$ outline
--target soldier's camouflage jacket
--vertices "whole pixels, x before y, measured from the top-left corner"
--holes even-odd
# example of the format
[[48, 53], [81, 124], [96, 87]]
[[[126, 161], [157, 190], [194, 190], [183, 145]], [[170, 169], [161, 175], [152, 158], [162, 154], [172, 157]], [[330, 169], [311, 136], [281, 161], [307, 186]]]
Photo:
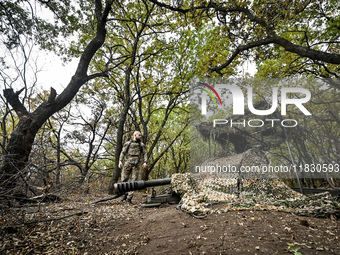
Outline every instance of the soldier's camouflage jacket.
[[[137, 164], [141, 162], [143, 163], [147, 163], [147, 149], [144, 143], [140, 142], [137, 142], [133, 140], [130, 140], [124, 144], [119, 160], [122, 162], [125, 156], [127, 157], [127, 161], [132, 164]], [[144, 161], [141, 160], [145, 159], [144, 160]]]

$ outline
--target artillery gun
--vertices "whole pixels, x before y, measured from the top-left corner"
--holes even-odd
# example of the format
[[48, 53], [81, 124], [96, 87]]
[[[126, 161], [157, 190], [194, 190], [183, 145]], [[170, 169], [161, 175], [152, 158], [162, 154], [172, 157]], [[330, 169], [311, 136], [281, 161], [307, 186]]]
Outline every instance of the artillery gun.
[[162, 179], [144, 181], [143, 180], [137, 181], [117, 183], [114, 184], [114, 195], [103, 199], [92, 202], [94, 204], [118, 198], [130, 191], [142, 190], [143, 189], [152, 188], [150, 193], [148, 189], [148, 194], [146, 202], [142, 203], [141, 206], [145, 207], [149, 207], [158, 206], [163, 203], [177, 203], [180, 201], [180, 197], [176, 193], [170, 189], [167, 189], [167, 192], [163, 194], [157, 195], [154, 187], [166, 185], [171, 184], [171, 178], [166, 178]]

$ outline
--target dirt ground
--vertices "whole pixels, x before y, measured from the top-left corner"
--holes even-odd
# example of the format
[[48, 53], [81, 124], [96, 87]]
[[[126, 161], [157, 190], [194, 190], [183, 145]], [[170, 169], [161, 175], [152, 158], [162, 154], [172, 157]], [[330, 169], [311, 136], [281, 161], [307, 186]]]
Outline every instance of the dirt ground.
[[13, 209], [10, 214], [3, 212], [0, 218], [0, 254], [140, 254], [291, 254], [340, 254], [340, 221], [333, 217], [325, 219], [298, 216], [286, 213], [274, 211], [260, 211], [244, 210], [230, 211], [226, 213], [208, 215], [204, 217], [193, 216], [178, 209], [176, 205], [165, 204], [158, 208], [142, 208], [139, 203], [145, 201], [145, 195], [137, 192], [132, 204], [125, 204], [118, 199], [92, 205], [91, 202], [104, 197], [106, 194], [73, 196], [62, 203], [42, 203], [38, 205], [22, 205], [20, 209]]

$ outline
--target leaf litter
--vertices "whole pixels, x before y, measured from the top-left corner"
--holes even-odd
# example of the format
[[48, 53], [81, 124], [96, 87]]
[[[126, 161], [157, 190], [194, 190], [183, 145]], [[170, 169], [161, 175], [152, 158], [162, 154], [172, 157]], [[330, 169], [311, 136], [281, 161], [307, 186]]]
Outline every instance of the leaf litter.
[[[42, 203], [38, 205], [29, 204], [3, 211], [0, 216], [0, 254], [161, 254], [290, 254], [294, 251], [304, 254], [340, 254], [339, 239], [340, 225], [335, 214], [328, 215], [331, 211], [319, 210], [308, 213], [311, 207], [323, 207], [327, 205], [334, 210], [334, 198], [321, 195], [322, 199], [310, 197], [306, 200], [300, 194], [292, 193], [288, 199], [282, 195], [286, 188], [279, 183], [275, 183], [276, 187], [268, 187], [267, 183], [261, 183], [267, 188], [260, 188], [259, 183], [249, 183], [244, 185], [241, 200], [237, 200], [237, 194], [220, 194], [221, 179], [216, 183], [200, 183], [196, 180], [189, 180], [186, 184], [192, 200], [186, 200], [183, 192], [180, 206], [163, 204], [160, 208], [144, 208], [138, 205], [146, 199], [146, 194], [137, 191], [132, 204], [127, 204], [117, 199], [94, 205], [90, 203], [107, 194], [72, 194], [61, 203]], [[208, 210], [199, 212], [205, 217], [198, 217], [193, 213], [188, 213], [190, 208]], [[269, 197], [266, 193], [278, 191], [277, 195]], [[186, 175], [174, 177], [182, 180], [188, 180]], [[208, 185], [210, 190], [204, 194], [200, 194]], [[187, 209], [182, 208], [187, 203]], [[188, 203], [194, 201], [193, 206]]]

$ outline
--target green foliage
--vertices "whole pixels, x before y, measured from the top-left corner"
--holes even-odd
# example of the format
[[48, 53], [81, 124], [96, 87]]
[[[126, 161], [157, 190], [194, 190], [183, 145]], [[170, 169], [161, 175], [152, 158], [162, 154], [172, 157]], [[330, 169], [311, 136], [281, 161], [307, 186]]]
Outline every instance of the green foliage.
[[[247, 49], [238, 54], [228, 65], [217, 72], [211, 72], [215, 68], [227, 62], [240, 47], [263, 39], [274, 34], [298, 46], [339, 55], [340, 6], [336, 0], [308, 1], [277, 1], [261, 0], [215, 1], [215, 8], [210, 1], [184, 1], [178, 6], [185, 14], [170, 11], [148, 1], [114, 1], [107, 27], [107, 35], [104, 45], [92, 60], [88, 74], [100, 74], [98, 78], [90, 80], [82, 87], [74, 104], [76, 109], [86, 109], [86, 114], [73, 110], [71, 119], [65, 112], [50, 122], [50, 127], [46, 127], [39, 133], [35, 151], [52, 162], [56, 155], [55, 145], [58, 139], [54, 131], [61, 127], [63, 122], [76, 123], [80, 129], [67, 135], [70, 141], [61, 145], [65, 153], [60, 158], [64, 163], [71, 158], [79, 161], [82, 165], [86, 165], [86, 157], [92, 135], [99, 139], [98, 134], [102, 137], [107, 127], [106, 139], [93, 145], [92, 149], [100, 147], [102, 151], [90, 167], [90, 173], [111, 174], [114, 162], [118, 124], [124, 107], [129, 107], [124, 128], [124, 136], [127, 140], [135, 129], [141, 130], [149, 149], [151, 177], [158, 178], [187, 170], [190, 159], [190, 141], [198, 157], [193, 160], [202, 160], [209, 146], [208, 142], [194, 132], [190, 135], [189, 113], [195, 113], [201, 122], [204, 117], [200, 115], [198, 108], [189, 109], [188, 102], [190, 80], [199, 77], [209, 78], [230, 77], [237, 75], [237, 70], [247, 60], [253, 60], [258, 68], [256, 76], [260, 78], [309, 77], [338, 78], [340, 66], [310, 59], [291, 52], [273, 43]], [[37, 1], [38, 8], [31, 8], [29, 1], [11, 1], [5, 0], [0, 3], [0, 12], [2, 41], [7, 48], [12, 49], [19, 45], [20, 39], [25, 34], [29, 40], [34, 38], [41, 47], [57, 51], [65, 57], [80, 57], [91, 39], [95, 36], [97, 30], [94, 1]], [[303, 118], [297, 109], [290, 109], [287, 117], [299, 119], [299, 126], [287, 135], [297, 162], [338, 162], [340, 153], [338, 142], [340, 138], [339, 127], [339, 94], [333, 83], [323, 84], [313, 82], [302, 85], [312, 92], [313, 100], [305, 106], [313, 113], [313, 118]], [[284, 138], [280, 135], [266, 142], [271, 151], [271, 161], [276, 162], [290, 162]], [[260, 83], [254, 86], [254, 101], [262, 100], [271, 94], [271, 85]], [[223, 150], [232, 153], [233, 147], [229, 144], [223, 148], [211, 139], [210, 153], [218, 157]], [[35, 109], [48, 93], [44, 92], [30, 98], [29, 107]], [[224, 118], [231, 115], [229, 110], [218, 112], [209, 118]], [[63, 169], [73, 174], [77, 171], [73, 165]], [[71, 34], [72, 41], [67, 49], [61, 44], [69, 40]], [[86, 150], [72, 148], [70, 140], [79, 147], [84, 146]], [[43, 16], [46, 12], [53, 15], [52, 20]], [[6, 131], [16, 121], [6, 123]], [[258, 140], [262, 139], [259, 134], [251, 134]], [[174, 1], [161, 1], [172, 6]], [[31, 161], [38, 165], [38, 156]], [[56, 166], [52, 164], [47, 173]], [[3, 65], [9, 64], [2, 58]], [[93, 132], [94, 123], [97, 129]]]
[[[338, 24], [339, 20], [340, 8], [338, 4], [330, 0], [324, 0], [322, 1], [310, 1], [306, 2], [302, 1], [281, 1], [273, 4], [277, 14], [276, 18], [271, 21], [276, 30], [277, 34], [295, 44], [309, 48], [330, 53], [339, 54], [340, 49], [338, 41], [340, 33]], [[320, 61], [314, 61], [304, 58], [297, 54], [289, 52], [280, 47], [268, 47], [256, 48], [255, 61], [259, 71], [257, 76], [262, 77], [284, 77], [305, 74], [306, 76], [315, 77], [336, 78], [339, 71], [338, 65], [323, 63]], [[280, 5], [287, 4], [285, 11]]]
[[298, 243], [294, 242], [296, 243], [287, 243], [288, 247], [287, 249], [288, 251], [289, 252], [295, 255], [302, 255], [301, 251], [300, 253], [299, 250], [301, 248], [292, 249], [295, 248], [296, 245], [301, 246], [306, 246], [306, 244], [304, 243]]
[[[64, 0], [52, 1], [37, 1], [31, 2], [22, 0], [18, 1], [11, 1], [5, 0], [0, 3], [0, 16], [1, 20], [0, 33], [4, 35], [3, 42], [7, 48], [12, 49], [19, 45], [20, 37], [25, 36], [31, 39], [35, 39], [42, 48], [57, 50], [62, 45], [62, 41], [59, 41], [58, 35], [66, 37], [78, 28], [81, 18], [81, 12], [75, 9], [72, 2]], [[54, 16], [54, 20], [48, 19], [44, 15], [49, 12], [49, 14]]]

